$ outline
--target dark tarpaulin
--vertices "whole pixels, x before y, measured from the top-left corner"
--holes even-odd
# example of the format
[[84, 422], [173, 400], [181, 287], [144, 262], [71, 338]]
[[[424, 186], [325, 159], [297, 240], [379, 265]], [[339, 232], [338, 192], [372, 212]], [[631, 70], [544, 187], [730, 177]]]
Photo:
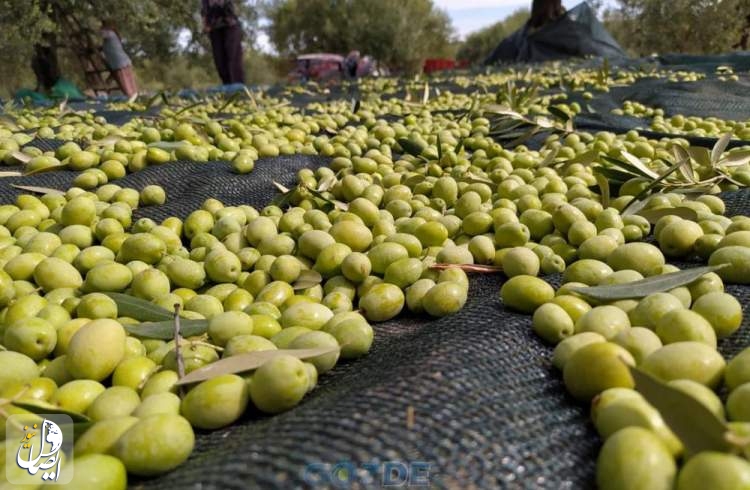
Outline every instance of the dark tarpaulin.
[[487, 65], [502, 62], [517, 62], [542, 61], [591, 55], [612, 58], [626, 57], [625, 52], [598, 20], [594, 12], [586, 2], [582, 2], [553, 23], [548, 24], [531, 33], [528, 23], [503, 40], [484, 62]]

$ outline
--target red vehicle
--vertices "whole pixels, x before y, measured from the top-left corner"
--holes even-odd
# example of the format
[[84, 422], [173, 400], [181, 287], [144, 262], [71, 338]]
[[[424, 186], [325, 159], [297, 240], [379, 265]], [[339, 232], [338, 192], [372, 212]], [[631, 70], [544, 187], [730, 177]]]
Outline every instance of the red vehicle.
[[344, 75], [344, 57], [336, 54], [322, 53], [309, 54], [301, 55], [296, 58], [296, 65], [294, 70], [289, 75], [290, 82], [303, 82], [310, 81], [323, 82], [331, 80], [340, 80]]

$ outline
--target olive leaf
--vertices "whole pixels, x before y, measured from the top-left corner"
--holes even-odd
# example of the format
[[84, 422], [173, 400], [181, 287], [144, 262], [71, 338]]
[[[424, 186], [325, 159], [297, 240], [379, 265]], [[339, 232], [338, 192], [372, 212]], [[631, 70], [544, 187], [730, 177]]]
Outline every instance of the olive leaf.
[[205, 103], [207, 102], [203, 100], [199, 100], [199, 101], [192, 104], [190, 104], [184, 107], [177, 111], [174, 115], [177, 116], [189, 110], [199, 106], [207, 104]]
[[[175, 325], [174, 318], [168, 320], [143, 322], [138, 324], [127, 324], [123, 325], [126, 331], [133, 335], [143, 338], [166, 340], [170, 340], [174, 338]], [[207, 332], [208, 328], [208, 320], [202, 319], [188, 319], [180, 318], [180, 334], [184, 337], [191, 337], [201, 335]]]
[[11, 186], [17, 189], [22, 190], [29, 192], [43, 194], [57, 194], [62, 195], [65, 193], [59, 190], [45, 187], [34, 186], [30, 186], [11, 184]]
[[163, 101], [163, 98], [164, 92], [162, 91], [163, 92], [159, 92], [153, 96], [146, 102], [145, 107], [146, 110], [150, 109], [161, 97]]
[[258, 105], [253, 94], [247, 87], [243, 87], [244, 90], [254, 109], [258, 109]]
[[711, 151], [710, 157], [712, 166], [716, 167], [720, 160], [722, 155], [726, 150], [733, 135], [731, 132], [727, 132], [720, 137], [715, 144]]
[[658, 178], [658, 174], [649, 168], [637, 157], [628, 152], [623, 150], [620, 155], [629, 163], [632, 168], [636, 169], [642, 176], [654, 179]]
[[463, 149], [464, 147], [464, 138], [460, 138], [454, 150], [455, 155], [459, 155]]
[[424, 89], [423, 93], [422, 102], [423, 105], [427, 104], [428, 100], [429, 100], [430, 92], [429, 82], [425, 81]]
[[34, 170], [24, 172], [22, 175], [25, 176], [29, 176], [38, 174], [43, 173], [65, 169], [69, 168], [69, 160], [65, 159], [61, 164], [38, 168]]
[[313, 287], [322, 283], [323, 279], [321, 275], [317, 271], [311, 270], [303, 270], [300, 274], [296, 281], [292, 285], [294, 290], [300, 290], [307, 289]]
[[609, 181], [605, 175], [598, 171], [594, 171], [594, 176], [600, 189], [601, 203], [604, 208], [608, 208], [610, 204], [610, 190]]
[[604, 176], [611, 181], [620, 184], [624, 183], [629, 180], [635, 177], [634, 175], [614, 168], [599, 166], [595, 167], [595, 172], [600, 174]]
[[0, 178], [5, 177], [12, 177], [23, 176], [24, 174], [18, 171], [0, 171]]
[[630, 372], [635, 382], [635, 389], [642, 394], [647, 401], [658, 410], [663, 420], [682, 443], [687, 457], [705, 451], [715, 451], [726, 452], [732, 449], [727, 439], [728, 429], [724, 423], [704, 405], [691, 395], [670, 386], [635, 367], [629, 366]]
[[20, 151], [12, 151], [11, 153], [10, 151], [10, 156], [21, 164], [27, 164], [33, 158], [32, 156], [27, 154]]
[[707, 148], [701, 147], [695, 147], [691, 146], [686, 150], [690, 157], [694, 160], [701, 166], [705, 166], [706, 167], [711, 166], [711, 152]]
[[549, 151], [545, 157], [539, 165], [539, 168], [543, 168], [551, 165], [554, 163], [559, 151], [559, 148], [556, 148], [550, 151]]
[[354, 97], [353, 97], [351, 101], [351, 110], [352, 114], [356, 114], [360, 108], [361, 104], [361, 102], [358, 98]]
[[567, 122], [570, 118], [570, 115], [558, 107], [552, 105], [548, 107], [548, 111], [555, 117], [563, 121], [563, 122]]
[[304, 349], [285, 349], [249, 352], [228, 357], [222, 359], [195, 370], [189, 373], [174, 384], [181, 385], [193, 383], [211, 379], [224, 374], [234, 374], [248, 371], [256, 369], [261, 366], [266, 362], [280, 356], [290, 355], [300, 359], [305, 359], [340, 351], [340, 346], [325, 346], [321, 347]]
[[648, 277], [640, 280], [627, 283], [602, 286], [582, 287], [571, 287], [570, 290], [592, 299], [609, 301], [615, 300], [646, 297], [651, 294], [667, 291], [690, 284], [706, 274], [721, 269], [728, 264], [722, 264], [715, 266], [706, 266], [694, 268]]
[[90, 418], [80, 413], [63, 409], [56, 405], [41, 401], [17, 401], [19, 400], [10, 402], [15, 406], [35, 414], [54, 414], [65, 415], [71, 418], [75, 422], [91, 422]]
[[744, 165], [750, 162], [750, 150], [736, 150], [738, 151], [733, 151], [727, 154], [719, 163], [725, 167], [736, 167]]
[[690, 208], [684, 207], [663, 207], [659, 208], [643, 209], [635, 213], [647, 219], [651, 224], [655, 224], [661, 218], [665, 216], [672, 215], [680, 217], [687, 220], [696, 221], [698, 220], [698, 215], [696, 211]]
[[502, 272], [502, 267], [498, 266], [483, 265], [475, 264], [461, 264], [439, 263], [435, 263], [429, 266], [431, 269], [442, 270], [454, 268], [458, 268], [464, 270], [465, 272], [488, 273], [497, 273]]
[[290, 189], [275, 181], [272, 181], [273, 185], [281, 192], [284, 194], [290, 192]]
[[157, 148], [166, 151], [172, 151], [186, 146], [190, 146], [191, 144], [187, 142], [183, 141], [170, 142], [166, 141], [158, 141], [147, 144], [149, 148]]
[[398, 138], [398, 143], [405, 152], [413, 156], [417, 157], [421, 156], [424, 149], [422, 145], [416, 143], [406, 138]]
[[344, 211], [348, 211], [348, 204], [341, 201], [335, 200], [328, 197], [323, 193], [308, 187], [304, 188], [314, 196], [331, 205], [335, 208]]
[[118, 315], [122, 317], [128, 317], [143, 322], [147, 322], [171, 320], [174, 314], [168, 310], [143, 299], [121, 293], [111, 292], [105, 292], [105, 294], [115, 301], [118, 309]]
[[[669, 176], [679, 169], [681, 165], [689, 164], [689, 158], [685, 158], [684, 156], [680, 155], [675, 163], [667, 169], [647, 186], [631, 200], [628, 203], [623, 209], [621, 214], [626, 216], [629, 208], [636, 203], [643, 200], [650, 192]], [[686, 151], [679, 146], [675, 146], [675, 149], [679, 148], [682, 152]]]
[[337, 181], [336, 177], [332, 175], [328, 175], [319, 181], [317, 189], [320, 192], [325, 192], [329, 190]]
[[438, 159], [439, 162], [442, 162], [443, 157], [443, 153], [441, 140], [440, 133], [437, 133], [436, 138], [437, 149]]

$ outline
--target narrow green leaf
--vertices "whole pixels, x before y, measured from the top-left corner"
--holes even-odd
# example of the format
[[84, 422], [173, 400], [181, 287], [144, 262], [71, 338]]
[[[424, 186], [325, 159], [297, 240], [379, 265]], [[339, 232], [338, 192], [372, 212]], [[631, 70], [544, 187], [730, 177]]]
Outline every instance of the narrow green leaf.
[[733, 135], [732, 132], [727, 132], [720, 137], [715, 144], [711, 151], [711, 163], [715, 166], [720, 160], [722, 155], [726, 150], [731, 139]]
[[[704, 166], [708, 167], [711, 166], [711, 155], [710, 151], [706, 148], [702, 147], [691, 147], [686, 150], [680, 146], [679, 148], [687, 152], [692, 159], [696, 161], [700, 166]], [[676, 145], [673, 148], [673, 152], [680, 151], [675, 149], [680, 145]]]
[[635, 389], [642, 394], [647, 401], [658, 410], [663, 420], [682, 443], [687, 457], [705, 451], [715, 451], [726, 452], [730, 450], [731, 446], [726, 437], [729, 428], [710, 410], [694, 397], [680, 390], [674, 388], [635, 367], [629, 366], [630, 371], [635, 383]]
[[69, 167], [69, 164], [66, 158], [65, 162], [58, 165], [54, 165], [46, 167], [39, 168], [34, 170], [22, 173], [25, 176], [35, 175], [37, 174], [65, 169]]
[[292, 285], [294, 290], [301, 290], [310, 288], [315, 286], [321, 284], [323, 279], [321, 275], [316, 271], [310, 269], [308, 270], [303, 270], [297, 280]]
[[634, 175], [617, 169], [608, 167], [599, 166], [595, 168], [595, 172], [597, 172], [609, 179], [610, 181], [615, 182], [621, 184], [635, 177]]
[[361, 101], [357, 98], [352, 98], [351, 109], [352, 114], [356, 114], [360, 108], [361, 104]]
[[266, 362], [274, 358], [281, 356], [290, 355], [302, 359], [306, 359], [339, 351], [341, 347], [335, 346], [327, 346], [318, 348], [302, 349], [285, 349], [249, 352], [228, 357], [212, 363], [191, 372], [176, 382], [176, 385], [183, 385], [202, 381], [226, 374], [233, 374], [253, 370], [261, 366]]
[[648, 178], [654, 179], [658, 178], [658, 174], [649, 168], [637, 157], [633, 155], [628, 152], [623, 150], [621, 151], [621, 155], [633, 168], [637, 169], [638, 173]]
[[183, 141], [160, 141], [154, 142], [148, 144], [148, 148], [156, 148], [161, 149], [165, 151], [172, 151], [182, 147], [190, 145], [190, 143]]
[[589, 165], [595, 161], [599, 155], [599, 152], [595, 150], [591, 150], [581, 153], [570, 159], [562, 163], [565, 165], [576, 163], [580, 163], [585, 166]]
[[570, 115], [556, 106], [550, 106], [549, 105], [548, 110], [552, 115], [561, 120], [566, 123], [570, 119]]
[[733, 151], [727, 154], [719, 163], [721, 165], [727, 167], [736, 167], [744, 165], [750, 162], [750, 150], [739, 150], [737, 151]]
[[281, 192], [285, 194], [291, 191], [290, 190], [290, 189], [275, 181], [272, 181], [273, 185]]
[[27, 154], [20, 151], [11, 151], [10, 156], [15, 160], [21, 164], [26, 164], [33, 158], [32, 156]]
[[409, 154], [416, 157], [420, 156], [424, 148], [423, 146], [405, 138], [400, 138], [398, 141], [399, 144], [404, 151]]
[[206, 101], [202, 100], [199, 101], [188, 105], [175, 112], [175, 116], [177, 116], [189, 110], [199, 106], [207, 104], [206, 103]]
[[[138, 324], [129, 324], [123, 325], [126, 331], [138, 337], [165, 340], [170, 340], [174, 338], [174, 318], [168, 320], [143, 322]], [[208, 328], [208, 320], [202, 319], [195, 320], [180, 318], [180, 334], [184, 337], [189, 337], [201, 335], [207, 332]]]
[[559, 148], [555, 148], [554, 150], [548, 152], [544, 159], [539, 165], [540, 169], [551, 165], [554, 163], [559, 151]]
[[337, 180], [335, 176], [329, 175], [320, 180], [318, 183], [317, 191], [321, 192], [325, 192], [329, 190], [336, 184]]
[[30, 186], [11, 184], [11, 186], [17, 189], [22, 190], [29, 192], [41, 194], [59, 194], [61, 195], [65, 193], [59, 190], [45, 187], [34, 186]]
[[439, 263], [435, 263], [429, 266], [431, 269], [442, 270], [454, 268], [459, 268], [466, 272], [485, 273], [497, 273], [502, 272], [502, 267], [498, 266], [483, 265], [477, 264], [461, 264]]
[[697, 222], [698, 218], [697, 212], [691, 208], [683, 207], [664, 207], [660, 208], [643, 209], [637, 212], [636, 214], [646, 218], [651, 224], [656, 224], [657, 221], [664, 216], [673, 215], [689, 220]]
[[0, 171], [0, 177], [12, 177], [23, 176], [24, 174], [18, 171]]
[[35, 414], [56, 414], [69, 416], [74, 422], [91, 422], [90, 418], [82, 414], [75, 412], [63, 409], [56, 405], [40, 401], [33, 402], [31, 401], [12, 401], [12, 404], [17, 407], [28, 411]]
[[118, 315], [135, 319], [142, 322], [155, 321], [164, 321], [173, 319], [174, 313], [143, 299], [121, 293], [107, 292], [105, 294], [114, 300], [118, 308]]
[[145, 106], [146, 110], [150, 109], [162, 96], [163, 92], [158, 92], [158, 93], [151, 97], [147, 102]]
[[602, 205], [605, 209], [609, 207], [610, 203], [610, 191], [609, 182], [606, 176], [599, 172], [595, 170], [594, 175], [600, 190]]
[[726, 266], [726, 264], [715, 266], [706, 266], [682, 270], [666, 274], [651, 276], [637, 281], [621, 284], [587, 287], [570, 287], [571, 290], [592, 299], [601, 300], [618, 300], [644, 297], [655, 293], [668, 291], [691, 283], [708, 273], [713, 272]]
[[460, 138], [454, 150], [454, 152], [458, 155], [460, 154], [464, 147], [464, 138]]
[[646, 196], [664, 180], [673, 173], [688, 160], [679, 160], [666, 170], [656, 179], [647, 186], [626, 205], [621, 214], [626, 215], [626, 212], [631, 206], [640, 201]]
[[335, 200], [328, 197], [324, 194], [316, 190], [311, 188], [306, 189], [314, 196], [332, 205], [336, 208], [344, 211], [348, 210], [348, 204], [341, 201]]
[[246, 87], [244, 87], [244, 90], [254, 109], [258, 109], [258, 105], [252, 92]]
[[236, 102], [243, 94], [242, 92], [237, 91], [228, 98], [225, 103], [221, 106], [217, 112], [220, 113], [224, 112], [227, 108]]
[[436, 138], [437, 149], [438, 157], [438, 162], [442, 162], [443, 157], [443, 153], [441, 140], [440, 133], [437, 133]]

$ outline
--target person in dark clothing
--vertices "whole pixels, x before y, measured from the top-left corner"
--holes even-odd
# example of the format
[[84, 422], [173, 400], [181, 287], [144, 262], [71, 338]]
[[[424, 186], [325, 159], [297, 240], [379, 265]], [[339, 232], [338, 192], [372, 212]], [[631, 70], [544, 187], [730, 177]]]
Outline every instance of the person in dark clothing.
[[237, 83], [244, 84], [245, 80], [242, 44], [243, 32], [237, 15], [232, 0], [202, 0], [202, 7], [201, 12], [203, 19], [204, 31], [208, 33], [210, 38], [215, 65], [223, 84], [233, 84]]
[[36, 91], [49, 92], [60, 78], [60, 74], [56, 46], [54, 37], [48, 34], [44, 36], [43, 42], [33, 46], [33, 53], [31, 62], [31, 66], [37, 81]]
[[565, 9], [562, 5], [560, 0], [533, 0], [530, 18], [528, 22], [530, 28], [534, 29], [538, 29], [547, 24], [554, 22], [565, 14]]

